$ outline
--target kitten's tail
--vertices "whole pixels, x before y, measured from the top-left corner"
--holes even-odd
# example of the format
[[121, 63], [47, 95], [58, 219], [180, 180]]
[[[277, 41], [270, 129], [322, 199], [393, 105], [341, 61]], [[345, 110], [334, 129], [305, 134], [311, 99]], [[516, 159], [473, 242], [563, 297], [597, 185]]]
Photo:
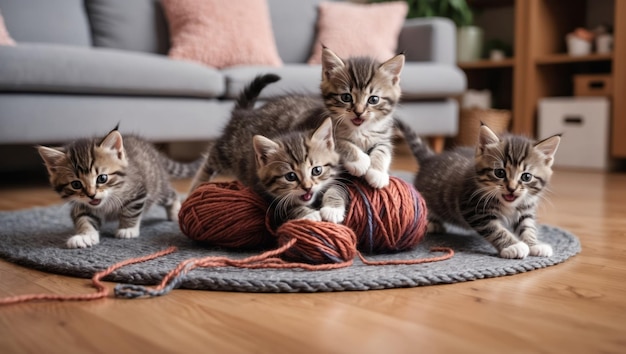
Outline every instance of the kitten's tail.
[[281, 79], [279, 75], [272, 74], [257, 75], [242, 91], [239, 96], [236, 102], [235, 109], [249, 109], [253, 108], [256, 101], [260, 93], [264, 88], [264, 87]]
[[394, 118], [394, 125], [403, 135], [405, 140], [409, 146], [410, 150], [417, 160], [418, 163], [435, 154], [430, 148], [416, 132], [409, 126], [398, 118]]
[[161, 161], [165, 169], [170, 176], [175, 179], [188, 178], [193, 177], [203, 164], [206, 157], [203, 156], [191, 162], [186, 163], [175, 161], [171, 159], [164, 155], [161, 155]]

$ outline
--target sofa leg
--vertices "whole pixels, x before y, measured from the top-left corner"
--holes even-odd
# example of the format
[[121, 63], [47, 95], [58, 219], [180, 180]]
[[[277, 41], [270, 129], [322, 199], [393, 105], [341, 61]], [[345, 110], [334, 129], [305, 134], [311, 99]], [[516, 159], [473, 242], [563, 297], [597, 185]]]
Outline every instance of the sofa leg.
[[445, 145], [445, 136], [434, 136], [429, 138], [430, 144], [434, 152], [439, 153], [443, 152]]

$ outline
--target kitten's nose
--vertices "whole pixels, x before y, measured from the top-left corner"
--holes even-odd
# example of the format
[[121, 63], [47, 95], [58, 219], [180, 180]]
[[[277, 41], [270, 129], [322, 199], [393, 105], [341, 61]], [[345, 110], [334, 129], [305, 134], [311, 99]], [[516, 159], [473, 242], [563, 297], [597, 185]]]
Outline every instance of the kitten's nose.
[[360, 112], [355, 110], [354, 113], [357, 118], [360, 118], [363, 113], [364, 113], [364, 111], [360, 111]]
[[84, 191], [86, 196], [90, 198], [90, 199], [94, 199], [97, 193], [97, 192], [94, 188], [90, 187], [86, 187]]
[[513, 193], [517, 188], [517, 186], [513, 186], [513, 187], [509, 185], [507, 185], [507, 191], [508, 189], [509, 193]]

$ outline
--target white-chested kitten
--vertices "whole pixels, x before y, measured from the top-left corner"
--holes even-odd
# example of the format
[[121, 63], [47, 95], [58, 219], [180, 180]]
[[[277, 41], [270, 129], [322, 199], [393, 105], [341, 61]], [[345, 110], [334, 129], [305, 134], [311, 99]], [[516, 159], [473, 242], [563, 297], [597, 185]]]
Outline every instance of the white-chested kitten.
[[359, 177], [364, 176], [367, 182], [374, 188], [382, 188], [389, 184], [389, 168], [392, 160], [393, 114], [402, 94], [399, 83], [405, 60], [403, 53], [381, 63], [370, 57], [353, 57], [343, 60], [326, 47], [322, 54], [322, 74], [321, 91], [325, 106], [334, 120], [337, 143], [337, 149], [342, 159], [343, 166], [351, 175]]
[[397, 126], [403, 133], [420, 167], [415, 179], [415, 185], [427, 203], [429, 220], [432, 231], [444, 231], [447, 224], [475, 231], [494, 246], [502, 258], [523, 258], [530, 256], [548, 257], [552, 255], [552, 247], [538, 240], [535, 216], [537, 206], [551, 178], [554, 157], [560, 142], [560, 136], [556, 135], [537, 142], [519, 135], [504, 135], [500, 137], [485, 125], [480, 126], [479, 141], [475, 148], [460, 147], [437, 155], [406, 125], [397, 120]]
[[52, 147], [38, 146], [37, 149], [47, 168], [51, 185], [62, 198], [72, 203], [71, 216], [75, 226], [76, 234], [68, 239], [67, 244], [68, 248], [86, 248], [98, 244], [102, 224], [108, 220], [119, 220], [119, 227], [116, 233], [116, 238], [133, 238], [139, 236], [141, 216], [154, 203], [165, 206], [169, 220], [177, 220], [180, 202], [169, 181], [170, 177], [181, 178], [192, 176], [200, 166], [201, 160], [187, 164], [175, 162], [158, 152], [154, 146], [138, 137], [130, 135], [123, 138], [117, 128], [102, 138], [80, 139], [61, 147]]

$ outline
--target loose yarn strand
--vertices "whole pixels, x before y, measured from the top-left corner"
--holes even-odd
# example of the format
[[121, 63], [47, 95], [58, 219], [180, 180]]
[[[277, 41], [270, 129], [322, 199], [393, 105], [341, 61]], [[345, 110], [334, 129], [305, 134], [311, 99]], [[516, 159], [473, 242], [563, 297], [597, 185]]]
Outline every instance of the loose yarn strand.
[[312, 264], [293, 262], [287, 262], [282, 259], [277, 257], [295, 245], [299, 241], [295, 238], [294, 237], [282, 246], [276, 249], [242, 259], [232, 259], [225, 257], [211, 257], [190, 259], [183, 261], [174, 269], [166, 275], [158, 286], [152, 287], [130, 284], [118, 284], [114, 290], [116, 296], [126, 298], [153, 297], [165, 295], [179, 286], [183, 281], [188, 272], [197, 268], [224, 267], [227, 266], [251, 269], [264, 269], [268, 268], [277, 269], [286, 269], [299, 268], [311, 271], [336, 269], [346, 267], [353, 264], [352, 260], [337, 263], [323, 264]]
[[358, 251], [358, 255], [361, 261], [365, 264], [371, 266], [394, 265], [409, 265], [429, 263], [441, 261], [449, 259], [454, 256], [454, 250], [450, 248], [446, 247], [434, 247], [430, 249], [430, 253], [439, 252], [444, 252], [444, 255], [426, 258], [414, 259], [391, 260], [379, 261], [372, 261], [368, 260]]
[[[347, 267], [353, 264], [353, 260], [327, 264], [312, 264], [293, 262], [288, 262], [276, 257], [289, 249], [297, 243], [297, 239], [293, 238], [278, 249], [273, 250], [257, 255], [238, 260], [231, 259], [224, 257], [212, 257], [189, 259], [182, 262], [165, 276], [159, 285], [152, 288], [140, 285], [126, 284], [118, 284], [115, 288], [115, 295], [119, 297], [131, 298], [164, 296], [182, 284], [187, 273], [192, 270], [198, 268], [221, 267], [228, 266], [251, 269], [257, 269], [270, 268], [274, 269], [299, 268], [310, 271], [329, 270]], [[371, 266], [394, 265], [410, 265], [434, 262], [450, 259], [454, 255], [454, 251], [447, 247], [432, 247], [430, 252], [446, 252], [441, 256], [419, 259], [402, 260], [370, 261], [357, 251], [358, 256], [364, 264]]]
[[172, 253], [176, 251], [176, 247], [172, 246], [164, 250], [142, 257], [124, 260], [113, 265], [102, 271], [98, 272], [91, 278], [92, 284], [96, 289], [96, 292], [91, 294], [66, 295], [48, 294], [27, 294], [7, 297], [0, 299], [0, 305], [5, 305], [28, 302], [49, 300], [66, 301], [87, 301], [101, 299], [106, 297], [109, 295], [109, 291], [106, 286], [100, 280], [118, 269], [119, 269], [128, 265], [144, 262]]

